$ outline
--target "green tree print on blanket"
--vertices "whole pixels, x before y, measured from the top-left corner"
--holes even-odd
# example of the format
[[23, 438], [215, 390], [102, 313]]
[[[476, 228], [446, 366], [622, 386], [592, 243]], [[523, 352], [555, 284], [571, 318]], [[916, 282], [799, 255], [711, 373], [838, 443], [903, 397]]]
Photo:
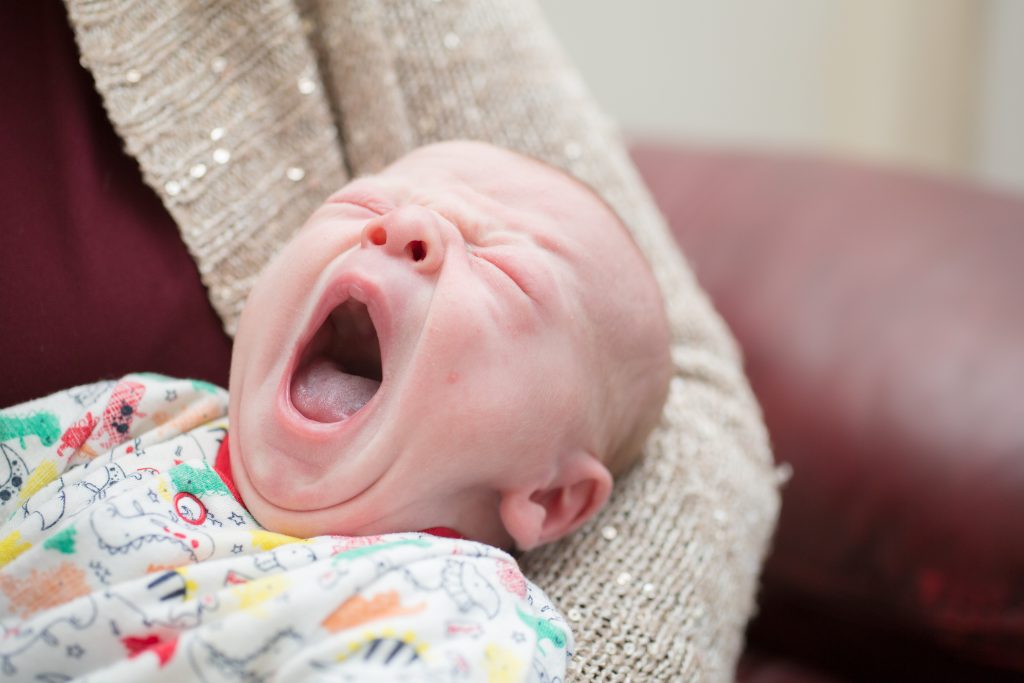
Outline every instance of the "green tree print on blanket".
[[59, 437], [61, 432], [57, 417], [51, 412], [41, 411], [26, 416], [0, 415], [0, 441], [7, 441], [18, 437], [22, 449], [27, 448], [25, 438], [32, 435], [37, 436], [43, 446], [50, 447]]
[[76, 528], [72, 526], [55, 534], [44, 541], [43, 547], [50, 550], [55, 550], [64, 554], [73, 554], [75, 551], [75, 536], [77, 532]]
[[543, 640], [549, 640], [556, 648], [564, 648], [566, 645], [566, 637], [565, 632], [545, 619], [533, 616], [523, 612], [517, 604], [516, 611], [519, 618], [532, 630], [536, 633], [538, 646], [539, 647]]
[[199, 496], [206, 494], [225, 495], [231, 495], [230, 491], [219, 476], [209, 466], [204, 463], [200, 466], [185, 463], [172, 468], [168, 473], [177, 490]]

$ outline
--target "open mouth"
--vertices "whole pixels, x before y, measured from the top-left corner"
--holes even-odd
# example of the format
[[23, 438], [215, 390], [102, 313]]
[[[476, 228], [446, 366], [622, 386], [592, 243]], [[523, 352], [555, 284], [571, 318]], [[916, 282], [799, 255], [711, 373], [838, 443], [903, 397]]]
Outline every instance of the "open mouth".
[[348, 299], [333, 310], [327, 317], [303, 352], [291, 381], [290, 394], [292, 403], [299, 412], [308, 419], [323, 423], [340, 422], [350, 417], [367, 404], [379, 389], [382, 379], [381, 351], [377, 332], [365, 305], [353, 299]]

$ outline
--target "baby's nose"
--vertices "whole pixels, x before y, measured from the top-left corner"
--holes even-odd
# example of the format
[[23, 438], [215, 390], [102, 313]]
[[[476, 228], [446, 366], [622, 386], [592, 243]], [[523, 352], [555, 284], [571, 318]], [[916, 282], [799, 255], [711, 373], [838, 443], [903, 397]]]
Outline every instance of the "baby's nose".
[[442, 233], [441, 218], [435, 213], [424, 207], [416, 206], [403, 206], [369, 222], [363, 229], [361, 237], [362, 248], [382, 247], [389, 255], [409, 260], [418, 271], [429, 273], [437, 270], [444, 260], [444, 242]]

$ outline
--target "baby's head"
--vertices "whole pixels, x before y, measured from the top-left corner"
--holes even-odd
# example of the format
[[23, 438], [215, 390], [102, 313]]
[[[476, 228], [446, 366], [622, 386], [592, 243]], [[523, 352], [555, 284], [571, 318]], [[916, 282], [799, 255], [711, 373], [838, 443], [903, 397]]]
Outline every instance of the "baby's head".
[[579, 526], [606, 502], [614, 475], [628, 467], [660, 413], [670, 373], [667, 326], [658, 289], [640, 253], [613, 212], [583, 184], [538, 161], [482, 143], [454, 142], [419, 148], [376, 175], [356, 179], [329, 198], [264, 271], [251, 293], [237, 331], [230, 380], [230, 428], [233, 474], [241, 496], [256, 519], [270, 529], [295, 535], [368, 534], [448, 526], [475, 540], [527, 549], [556, 539]]

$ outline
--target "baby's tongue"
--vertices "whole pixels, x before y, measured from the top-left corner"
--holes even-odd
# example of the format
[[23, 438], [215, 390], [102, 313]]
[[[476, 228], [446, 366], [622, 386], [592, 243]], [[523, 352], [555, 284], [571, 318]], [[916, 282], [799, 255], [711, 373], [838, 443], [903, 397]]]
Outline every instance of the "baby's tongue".
[[296, 408], [307, 418], [324, 423], [338, 422], [351, 416], [368, 402], [380, 386], [380, 381], [346, 373], [338, 369], [334, 362], [326, 358], [317, 358], [298, 370], [292, 381], [291, 388], [291, 399]]

